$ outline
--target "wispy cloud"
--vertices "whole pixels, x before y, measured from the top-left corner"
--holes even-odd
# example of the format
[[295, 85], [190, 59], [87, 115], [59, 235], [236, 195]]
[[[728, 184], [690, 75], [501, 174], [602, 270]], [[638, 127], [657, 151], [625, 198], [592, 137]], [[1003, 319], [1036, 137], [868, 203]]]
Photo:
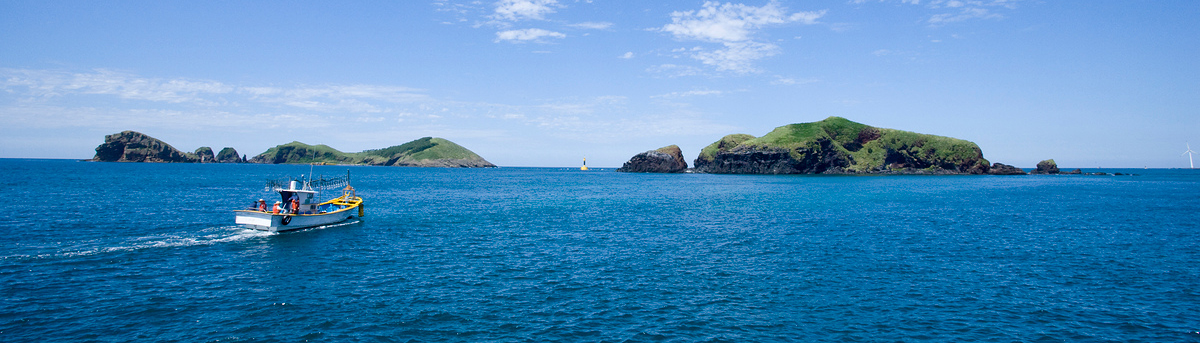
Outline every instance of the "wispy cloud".
[[538, 42], [542, 41], [542, 38], [565, 38], [566, 34], [540, 29], [533, 28], [535, 29], [526, 29], [501, 31], [496, 33], [496, 41], [523, 42], [527, 42], [531, 41]]
[[700, 75], [703, 71], [698, 68], [684, 65], [668, 64], [660, 64], [662, 65], [657, 65], [647, 68], [647, 72], [654, 74], [659, 74], [668, 77], [679, 77]]
[[406, 103], [427, 100], [428, 96], [419, 89], [394, 86], [354, 85], [301, 86], [287, 88], [258, 86], [235, 86], [216, 81], [202, 80], [149, 78], [127, 73], [98, 69], [91, 72], [76, 73], [48, 70], [0, 69], [0, 87], [7, 92], [35, 98], [45, 98], [78, 95], [110, 95], [125, 99], [168, 103], [212, 106], [224, 103], [221, 98], [277, 104], [298, 103], [297, 107], [313, 107], [305, 103], [324, 101], [333, 102], [365, 100], [398, 103]]
[[546, 14], [553, 13], [558, 5], [557, 0], [501, 0], [497, 2], [492, 18], [503, 21], [542, 20]]
[[706, 64], [716, 67], [720, 71], [729, 71], [737, 73], [749, 73], [758, 71], [753, 65], [753, 61], [780, 53], [779, 46], [757, 39], [756, 35], [765, 27], [792, 23], [813, 24], [824, 15], [826, 11], [788, 13], [787, 9], [774, 1], [760, 7], [739, 4], [712, 2], [704, 2], [700, 10], [678, 11], [671, 13], [672, 22], [661, 27], [660, 31], [670, 33], [677, 39], [687, 41], [697, 41], [722, 44], [722, 48], [710, 51], [697, 51], [690, 56]]
[[123, 99], [153, 101], [173, 103], [216, 104], [206, 95], [233, 93], [234, 87], [215, 81], [199, 80], [142, 78], [128, 73], [99, 69], [91, 73], [71, 73], [36, 70], [14, 69], [0, 69], [0, 73], [4, 78], [0, 85], [7, 90], [22, 87], [26, 88], [33, 97], [53, 97], [68, 93], [117, 96]]
[[604, 30], [612, 27], [614, 23], [608, 22], [582, 22], [580, 23], [566, 25], [574, 28], [585, 29]]
[[773, 85], [780, 85], [785, 86], [806, 84], [819, 82], [817, 79], [798, 79], [780, 76], [776, 75], [774, 80], [770, 83]]
[[677, 92], [673, 92], [659, 95], [651, 96], [651, 98], [677, 98], [699, 96], [708, 96], [721, 95], [726, 93], [724, 91], [714, 90], [693, 90], [691, 91]]
[[[931, 14], [926, 22], [933, 26], [937, 26], [976, 19], [998, 19], [1004, 16], [991, 10], [996, 8], [1015, 9], [1021, 0], [930, 0], [926, 1], [914, 0], [898, 0], [901, 4], [922, 5], [938, 13]], [[861, 4], [874, 1], [871, 0], [854, 0], [850, 3]], [[876, 0], [880, 2], [890, 2], [896, 0]]]

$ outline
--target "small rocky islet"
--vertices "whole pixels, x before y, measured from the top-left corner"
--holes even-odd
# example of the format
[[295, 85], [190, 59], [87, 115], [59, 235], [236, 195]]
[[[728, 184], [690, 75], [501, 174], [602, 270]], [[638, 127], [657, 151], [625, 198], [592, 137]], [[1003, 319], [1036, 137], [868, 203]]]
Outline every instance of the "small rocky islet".
[[792, 124], [779, 127], [761, 137], [744, 134], [733, 134], [725, 136], [704, 148], [693, 162], [693, 169], [688, 170], [678, 147], [674, 145], [637, 154], [617, 170], [624, 172], [674, 173], [685, 172], [728, 174], [864, 174], [869, 175], [906, 174], [953, 175], [959, 174], [986, 175], [1066, 174], [1084, 174], [1078, 169], [1063, 174], [1052, 159], [1040, 162], [1035, 170], [1029, 173], [1018, 167], [1000, 163], [990, 164], [977, 144], [962, 139], [870, 126], [839, 117], [831, 117], [816, 122]]
[[226, 147], [214, 155], [211, 147], [201, 147], [191, 153], [183, 152], [160, 140], [135, 131], [125, 131], [105, 136], [105, 141], [95, 149], [96, 155], [89, 161], [116, 162], [191, 163], [240, 163], [291, 164], [312, 163], [431, 167], [472, 168], [495, 166], [470, 150], [443, 138], [425, 137], [401, 145], [355, 153], [345, 153], [324, 145], [311, 145], [295, 142], [279, 145], [251, 158], [239, 154], [234, 148]]

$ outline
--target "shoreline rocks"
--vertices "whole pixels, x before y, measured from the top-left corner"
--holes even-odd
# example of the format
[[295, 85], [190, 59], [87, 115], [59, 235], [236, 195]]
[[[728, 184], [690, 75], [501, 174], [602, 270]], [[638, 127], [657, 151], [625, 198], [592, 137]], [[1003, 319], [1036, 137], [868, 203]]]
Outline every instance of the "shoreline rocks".
[[1028, 175], [1023, 169], [1013, 166], [1000, 163], [994, 163], [989, 169], [988, 174], [993, 175]]

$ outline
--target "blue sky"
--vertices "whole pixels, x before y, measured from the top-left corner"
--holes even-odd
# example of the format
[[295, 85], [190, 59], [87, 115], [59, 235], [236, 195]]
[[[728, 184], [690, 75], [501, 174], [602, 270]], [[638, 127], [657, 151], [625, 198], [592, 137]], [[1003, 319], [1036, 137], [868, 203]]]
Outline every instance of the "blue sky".
[[231, 146], [251, 156], [292, 140], [353, 152], [396, 145], [425, 136], [449, 138], [501, 166], [577, 166], [585, 156], [591, 166], [619, 166], [636, 153], [672, 144], [680, 145], [690, 163], [703, 147], [732, 132], [762, 136], [777, 126], [838, 116], [871, 125], [960, 138], [978, 143], [989, 160], [1028, 168], [1049, 157], [1065, 167], [1186, 167], [1185, 142], [1200, 143], [1200, 1], [871, 0], [706, 2], [702, 1], [430, 0], [420, 1], [339, 3], [320, 2], [128, 1], [98, 2], [3, 1], [0, 9], [0, 157], [90, 158], [105, 135], [131, 129], [157, 137], [184, 151]]

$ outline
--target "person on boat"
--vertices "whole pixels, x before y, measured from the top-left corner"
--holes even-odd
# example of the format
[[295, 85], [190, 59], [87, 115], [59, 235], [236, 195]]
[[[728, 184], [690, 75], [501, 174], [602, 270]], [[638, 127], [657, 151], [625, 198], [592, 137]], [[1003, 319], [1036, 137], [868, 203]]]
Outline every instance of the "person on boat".
[[280, 201], [276, 201], [274, 204], [272, 212], [274, 214], [280, 214], [280, 213], [282, 210], [281, 203]]
[[293, 197], [290, 201], [291, 213], [295, 214], [299, 214], [298, 208], [299, 210], [299, 201], [298, 199], [294, 194]]
[[264, 199], [259, 199], [256, 207], [259, 211], [263, 212], [267, 212], [267, 206]]

